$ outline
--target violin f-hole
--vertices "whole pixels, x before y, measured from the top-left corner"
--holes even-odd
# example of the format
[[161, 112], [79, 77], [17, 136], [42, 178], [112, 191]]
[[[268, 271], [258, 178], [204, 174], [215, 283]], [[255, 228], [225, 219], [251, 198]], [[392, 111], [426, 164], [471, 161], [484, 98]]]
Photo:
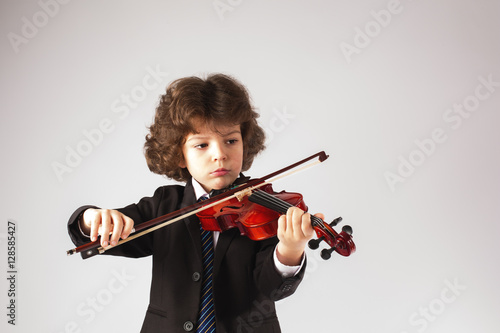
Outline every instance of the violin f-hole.
[[237, 210], [242, 208], [246, 205], [242, 204], [241, 206], [224, 206], [220, 208], [220, 213], [225, 212], [223, 211], [227, 208], [229, 210]]

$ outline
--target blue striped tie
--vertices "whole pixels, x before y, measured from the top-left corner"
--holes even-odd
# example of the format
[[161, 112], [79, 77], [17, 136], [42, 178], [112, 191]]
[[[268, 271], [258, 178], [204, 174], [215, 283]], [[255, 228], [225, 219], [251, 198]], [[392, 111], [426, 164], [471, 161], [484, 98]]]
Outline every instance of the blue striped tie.
[[[197, 328], [196, 333], [213, 333], [216, 331], [215, 318], [213, 294], [212, 278], [213, 274], [214, 245], [213, 240], [213, 235], [212, 231], [204, 231], [200, 224], [202, 251], [203, 277], [202, 282], [201, 301]], [[206, 199], [204, 196], [200, 200]]]

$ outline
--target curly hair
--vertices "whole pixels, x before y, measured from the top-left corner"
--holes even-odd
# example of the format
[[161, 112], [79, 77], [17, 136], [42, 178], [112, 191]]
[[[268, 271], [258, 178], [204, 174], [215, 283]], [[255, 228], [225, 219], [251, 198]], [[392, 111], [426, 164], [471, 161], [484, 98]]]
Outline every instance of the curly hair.
[[252, 164], [255, 156], [264, 149], [265, 134], [262, 128], [257, 123], [258, 114], [251, 105], [249, 95], [245, 87], [232, 77], [222, 74], [211, 74], [204, 79], [196, 77], [188, 77], [175, 80], [167, 88], [165, 94], [161, 96], [155, 115], [154, 122], [149, 128], [144, 147], [144, 152], [149, 169], [153, 172], [180, 181], [187, 181], [191, 176], [187, 168], [180, 168], [179, 163], [183, 160], [182, 147], [188, 134], [196, 133], [195, 120], [199, 119], [215, 130], [216, 126], [240, 125], [243, 143], [243, 160], [242, 171], [248, 170]]

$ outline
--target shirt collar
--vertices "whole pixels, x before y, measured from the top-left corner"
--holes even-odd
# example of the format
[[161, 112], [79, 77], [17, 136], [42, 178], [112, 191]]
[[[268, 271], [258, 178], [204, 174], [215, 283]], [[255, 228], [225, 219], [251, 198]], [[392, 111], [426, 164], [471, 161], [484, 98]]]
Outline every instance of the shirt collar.
[[192, 183], [195, 194], [196, 200], [198, 200], [202, 197], [204, 197], [208, 198], [210, 196], [196, 179], [192, 178]]

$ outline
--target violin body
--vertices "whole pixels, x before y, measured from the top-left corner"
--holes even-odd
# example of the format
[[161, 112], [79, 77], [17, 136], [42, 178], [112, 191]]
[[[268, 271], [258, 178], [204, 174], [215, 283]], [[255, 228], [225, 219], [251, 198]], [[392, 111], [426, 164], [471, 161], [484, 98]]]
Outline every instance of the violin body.
[[[242, 201], [234, 197], [230, 200], [206, 209], [196, 214], [200, 220], [204, 230], [213, 231], [225, 231], [232, 228], [237, 227], [242, 235], [246, 236], [253, 240], [264, 240], [276, 236], [278, 225], [278, 219], [282, 214], [274, 210], [252, 202], [249, 200], [248, 196], [244, 196]], [[282, 191], [278, 193], [273, 191], [271, 184], [266, 184], [259, 189], [276, 197], [307, 212], [307, 207], [304, 202], [302, 194]]]
[[[257, 241], [273, 237], [277, 235], [279, 217], [287, 212], [288, 208], [295, 206], [304, 211], [308, 210], [301, 194], [282, 191], [274, 192], [271, 184], [266, 184], [254, 191], [249, 195], [244, 195], [240, 200], [238, 196], [203, 210], [197, 214], [204, 229], [210, 231], [222, 231], [237, 227], [241, 234]], [[344, 226], [339, 234], [332, 228], [343, 219], [339, 217], [329, 224], [311, 214], [311, 223], [318, 238], [310, 241], [308, 246], [312, 249], [318, 249], [320, 241], [325, 241], [331, 248], [321, 250], [321, 256], [325, 259], [329, 259], [333, 250], [343, 256], [348, 256], [356, 250], [352, 237], [352, 227]]]

